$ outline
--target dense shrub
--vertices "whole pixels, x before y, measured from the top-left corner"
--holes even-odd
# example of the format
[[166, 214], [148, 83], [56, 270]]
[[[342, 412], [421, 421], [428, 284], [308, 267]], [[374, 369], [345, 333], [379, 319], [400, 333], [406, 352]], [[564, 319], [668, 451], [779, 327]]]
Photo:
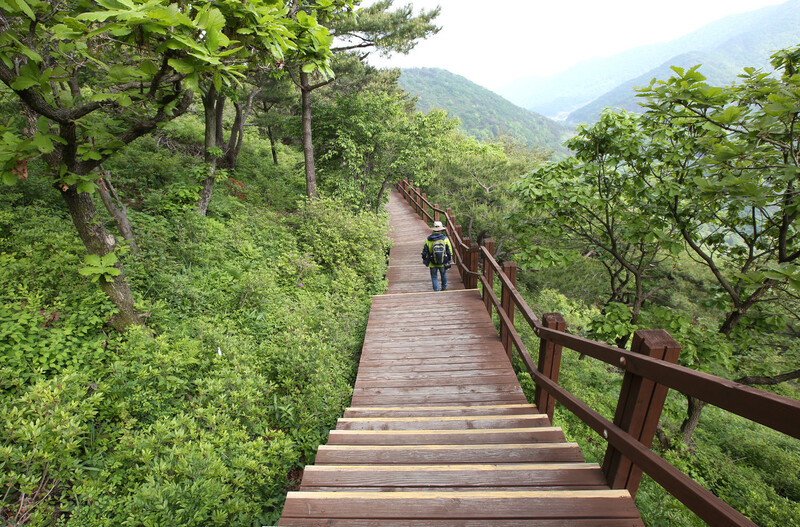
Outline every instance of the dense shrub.
[[153, 137], [139, 139], [107, 168], [127, 205], [140, 252], [119, 252], [139, 309], [148, 313], [147, 326], [118, 335], [104, 325], [115, 310], [96, 285], [78, 273], [85, 254], [56, 190], [35, 176], [13, 188], [0, 189], [0, 482], [0, 522], [25, 520], [30, 525], [102, 526], [133, 525], [265, 525], [275, 523], [294, 473], [313, 457], [349, 401], [372, 295], [383, 291], [388, 242], [386, 216], [353, 213], [350, 206], [331, 198], [312, 203], [303, 200], [303, 176], [294, 169], [299, 154], [280, 146], [281, 165], [273, 165], [268, 143], [249, 132], [237, 169], [217, 184], [207, 218], [195, 214], [197, 117], [189, 115]]

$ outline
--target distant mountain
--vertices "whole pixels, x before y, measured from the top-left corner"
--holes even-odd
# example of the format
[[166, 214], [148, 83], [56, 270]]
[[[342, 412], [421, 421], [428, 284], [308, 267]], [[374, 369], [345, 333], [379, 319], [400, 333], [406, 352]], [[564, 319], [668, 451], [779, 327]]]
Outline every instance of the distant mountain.
[[481, 140], [490, 140], [503, 135], [512, 136], [529, 146], [556, 150], [562, 152], [567, 150], [561, 145], [565, 139], [574, 134], [572, 129], [545, 117], [514, 105], [500, 96], [474, 83], [463, 77], [442, 69], [430, 68], [403, 69], [398, 83], [402, 88], [418, 98], [417, 105], [419, 110], [425, 112], [435, 108], [446, 110], [451, 117], [457, 117], [461, 120], [463, 131]]
[[636, 109], [637, 105], [633, 86], [648, 86], [652, 78], [665, 78], [672, 74], [669, 65], [689, 67], [699, 63], [705, 65], [701, 71], [713, 82], [726, 83], [732, 81], [744, 66], [765, 66], [768, 55], [774, 50], [800, 43], [800, 0], [791, 0], [786, 3], [720, 19], [688, 35], [667, 43], [638, 47], [610, 57], [587, 60], [549, 78], [532, 78], [515, 81], [497, 92], [517, 104], [553, 118], [564, 119], [570, 124], [595, 119], [604, 106], [615, 106]]
[[700, 71], [710, 84], [725, 84], [734, 79], [741, 69], [736, 67], [718, 54], [698, 52], [692, 52], [674, 57], [657, 68], [618, 86], [604, 94], [590, 103], [570, 113], [566, 119], [566, 123], [594, 122], [605, 108], [623, 108], [630, 111], [641, 112], [640, 98], [636, 97], [636, 87], [647, 87], [653, 78], [665, 80], [676, 74], [670, 67], [675, 66], [687, 69], [698, 64], [704, 64]]

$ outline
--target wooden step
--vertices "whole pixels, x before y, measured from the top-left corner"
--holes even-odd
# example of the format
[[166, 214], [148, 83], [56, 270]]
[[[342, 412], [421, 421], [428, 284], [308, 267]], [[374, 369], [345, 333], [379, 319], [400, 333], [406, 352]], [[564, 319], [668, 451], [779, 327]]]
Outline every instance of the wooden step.
[[448, 406], [421, 406], [414, 407], [408, 406], [386, 407], [352, 407], [345, 409], [344, 418], [379, 417], [413, 417], [436, 416], [483, 415], [503, 415], [538, 414], [536, 406], [531, 404], [518, 404], [514, 405], [499, 405], [465, 406], [452, 405]]
[[[369, 381], [392, 381], [398, 379], [411, 379], [426, 378], [435, 383], [439, 379], [445, 379], [457, 377], [463, 377], [475, 379], [476, 372], [472, 371], [454, 371], [450, 370], [432, 371], [420, 371], [414, 368], [406, 371], [396, 372], [389, 372], [373, 369], [367, 369], [360, 371], [356, 382]], [[496, 376], [516, 376], [507, 363], [490, 369], [488, 368], [481, 370], [480, 374], [481, 378]]]
[[466, 444], [538, 443], [549, 443], [566, 441], [562, 431], [559, 427], [539, 427], [533, 428], [470, 430], [429, 430], [423, 431], [415, 430], [407, 431], [403, 430], [381, 431], [349, 430], [334, 430], [330, 432], [328, 444], [337, 445], [420, 445], [443, 444], [447, 445]]
[[438, 416], [416, 417], [353, 418], [340, 418], [337, 422], [337, 430], [461, 430], [499, 428], [528, 428], [540, 426], [551, 426], [547, 415], [535, 414], [520, 416], [516, 415], [506, 416]]
[[472, 488], [501, 487], [547, 487], [552, 488], [577, 486], [607, 488], [607, 480], [597, 464], [585, 463], [548, 463], [528, 464], [448, 464], [426, 465], [316, 465], [306, 467], [301, 484], [301, 490], [306, 490], [310, 487], [344, 487], [348, 488], [373, 487], [401, 488], [406, 487], [468, 487]]
[[332, 464], [423, 464], [442, 463], [446, 464], [459, 463], [526, 463], [549, 462], [553, 463], [576, 462], [585, 461], [576, 443], [555, 443], [523, 444], [514, 443], [508, 444], [414, 445], [323, 445], [318, 448], [315, 461], [315, 465]]
[[283, 512], [283, 518], [396, 519], [506, 519], [524, 518], [531, 519], [590, 518], [639, 519], [639, 514], [627, 490], [571, 490], [567, 491], [483, 491], [461, 492], [313, 492], [301, 491], [288, 493]]
[[591, 518], [586, 519], [564, 518], [552, 520], [544, 519], [531, 519], [519, 518], [510, 520], [496, 519], [465, 520], [439, 519], [412, 520], [406, 519], [399, 520], [385, 519], [324, 519], [302, 518], [282, 518], [278, 524], [279, 526], [294, 527], [644, 527], [643, 522], [639, 519]]

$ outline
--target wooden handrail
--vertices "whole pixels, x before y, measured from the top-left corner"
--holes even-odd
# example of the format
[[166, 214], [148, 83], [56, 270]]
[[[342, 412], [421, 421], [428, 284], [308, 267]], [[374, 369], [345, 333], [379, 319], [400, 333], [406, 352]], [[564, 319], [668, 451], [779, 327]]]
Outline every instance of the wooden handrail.
[[[608, 441], [610, 453], [613, 448], [647, 474], [706, 522], [713, 525], [756, 525], [747, 518], [656, 454], [646, 445], [619, 426], [603, 417], [540, 371], [533, 361], [513, 323], [513, 310], [517, 309], [541, 341], [573, 350], [619, 368], [634, 379], [643, 379], [694, 397], [735, 414], [791, 436], [800, 439], [800, 401], [780, 396], [639, 353], [569, 334], [565, 331], [549, 328], [535, 315], [515, 287], [515, 280], [507, 275], [486, 247], [466, 246], [450, 211], [442, 211], [433, 205], [406, 180], [397, 186], [408, 200], [414, 198], [422, 207], [421, 215], [431, 217], [425, 209], [429, 207], [435, 212], [445, 212], [449, 236], [455, 243], [459, 269], [466, 286], [471, 279], [481, 283], [485, 303], [490, 313], [493, 306], [499, 316], [501, 335], [507, 334], [506, 349], [510, 359], [514, 347], [538, 388], [544, 391]], [[504, 294], [510, 301], [506, 307], [493, 290], [493, 276], [497, 276]], [[477, 254], [482, 262], [483, 273], [478, 273], [478, 261], [470, 268], [465, 261], [466, 254]], [[639, 484], [637, 479], [634, 488], [628, 487], [634, 495]]]

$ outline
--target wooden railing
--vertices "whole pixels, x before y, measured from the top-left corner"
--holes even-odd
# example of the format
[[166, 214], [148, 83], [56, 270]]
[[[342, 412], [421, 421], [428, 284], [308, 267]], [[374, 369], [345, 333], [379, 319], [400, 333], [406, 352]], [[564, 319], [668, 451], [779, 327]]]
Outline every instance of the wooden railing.
[[[665, 330], [639, 330], [635, 332], [631, 351], [566, 333], [564, 318], [558, 313], [545, 314], [540, 321], [516, 290], [516, 264], [507, 261], [501, 266], [494, 258], [492, 240], [484, 240], [482, 247], [464, 236], [450, 210], [442, 210], [406, 180], [398, 184], [398, 189], [422, 218], [431, 221], [446, 221], [447, 232], [455, 249], [456, 262], [466, 288], [476, 288], [480, 281], [484, 302], [490, 315], [495, 309], [500, 320], [500, 336], [510, 360], [515, 349], [536, 385], [534, 404], [552, 420], [556, 400], [609, 442], [602, 467], [612, 489], [627, 488], [635, 497], [643, 471], [710, 525], [755, 525], [754, 523], [655, 453], [650, 448], [669, 387], [800, 440], [800, 402], [677, 365], [680, 346]], [[558, 385], [561, 351], [564, 347], [622, 369], [624, 376], [613, 423]], [[516, 309], [540, 339], [538, 359], [535, 363], [514, 326], [514, 316]], [[495, 276], [500, 283], [500, 299], [494, 292]]]

